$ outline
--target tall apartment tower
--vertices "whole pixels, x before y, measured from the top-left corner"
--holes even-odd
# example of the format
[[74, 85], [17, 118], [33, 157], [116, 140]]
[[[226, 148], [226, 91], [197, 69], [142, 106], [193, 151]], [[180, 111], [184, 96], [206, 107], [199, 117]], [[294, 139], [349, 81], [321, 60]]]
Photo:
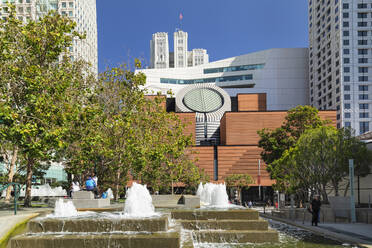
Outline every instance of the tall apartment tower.
[[151, 68], [161, 69], [162, 68], [169, 68], [169, 51], [168, 34], [165, 32], [160, 32], [153, 34], [152, 39], [150, 42], [150, 47], [151, 59], [150, 64]]
[[72, 47], [70, 48], [71, 58], [76, 59], [80, 58], [92, 64], [93, 72], [98, 73], [98, 62], [97, 39], [97, 27], [96, 4], [96, 0], [12, 0], [8, 1], [4, 0], [0, 2], [0, 15], [2, 18], [6, 18], [8, 11], [6, 2], [10, 2], [16, 5], [16, 9], [18, 18], [23, 21], [26, 21], [31, 19], [36, 20], [46, 14], [51, 10], [57, 11], [61, 14], [69, 17], [77, 23], [77, 31], [81, 33], [86, 32], [86, 39], [82, 40], [75, 40]]
[[371, 95], [372, 87], [372, 0], [309, 0], [309, 67], [310, 101], [311, 105], [323, 110], [328, 109], [337, 109], [337, 127], [350, 127], [355, 130], [357, 135], [367, 132], [371, 130], [372, 114]]
[[176, 68], [183, 67], [187, 67], [188, 65], [188, 36], [187, 32], [181, 31], [183, 30], [179, 30], [175, 32], [174, 33], [174, 67]]

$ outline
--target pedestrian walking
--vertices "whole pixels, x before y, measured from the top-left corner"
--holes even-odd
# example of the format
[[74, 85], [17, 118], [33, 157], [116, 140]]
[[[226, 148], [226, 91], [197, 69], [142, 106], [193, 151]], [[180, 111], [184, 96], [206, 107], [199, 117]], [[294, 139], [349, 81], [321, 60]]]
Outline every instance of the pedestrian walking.
[[313, 200], [312, 201], [310, 206], [310, 210], [312, 214], [312, 225], [318, 226], [319, 216], [321, 206], [321, 202], [319, 198], [319, 195], [315, 195]]

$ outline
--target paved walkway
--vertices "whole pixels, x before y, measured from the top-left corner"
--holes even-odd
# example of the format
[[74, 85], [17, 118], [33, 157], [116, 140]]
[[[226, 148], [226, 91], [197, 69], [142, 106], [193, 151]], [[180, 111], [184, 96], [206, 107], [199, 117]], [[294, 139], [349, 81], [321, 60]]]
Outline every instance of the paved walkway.
[[276, 220], [295, 226], [299, 227], [330, 238], [349, 243], [359, 244], [357, 245], [364, 247], [372, 248], [372, 224], [356, 223], [320, 223], [319, 226], [311, 226], [311, 223], [302, 223], [302, 221], [293, 221], [272, 216], [273, 215], [260, 213], [262, 217], [268, 218]]

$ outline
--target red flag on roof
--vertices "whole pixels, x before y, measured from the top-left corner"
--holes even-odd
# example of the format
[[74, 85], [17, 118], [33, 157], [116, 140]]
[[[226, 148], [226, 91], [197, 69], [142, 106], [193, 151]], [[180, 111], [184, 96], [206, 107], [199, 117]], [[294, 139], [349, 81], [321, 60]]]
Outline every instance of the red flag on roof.
[[183, 18], [183, 17], [182, 13], [180, 13], [179, 18], [181, 21]]

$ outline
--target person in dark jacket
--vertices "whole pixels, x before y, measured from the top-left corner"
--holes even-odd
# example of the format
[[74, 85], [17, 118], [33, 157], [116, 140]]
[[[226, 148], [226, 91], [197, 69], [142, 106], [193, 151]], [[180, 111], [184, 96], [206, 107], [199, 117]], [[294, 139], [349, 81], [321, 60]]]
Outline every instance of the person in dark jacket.
[[312, 227], [313, 225], [317, 226], [318, 224], [320, 210], [321, 204], [320, 200], [318, 195], [315, 195], [314, 198], [311, 203], [312, 222]]
[[88, 175], [88, 177], [85, 184], [87, 192], [88, 191], [92, 191], [95, 195], [96, 199], [99, 195], [99, 193], [95, 182], [90, 175], [89, 177]]

